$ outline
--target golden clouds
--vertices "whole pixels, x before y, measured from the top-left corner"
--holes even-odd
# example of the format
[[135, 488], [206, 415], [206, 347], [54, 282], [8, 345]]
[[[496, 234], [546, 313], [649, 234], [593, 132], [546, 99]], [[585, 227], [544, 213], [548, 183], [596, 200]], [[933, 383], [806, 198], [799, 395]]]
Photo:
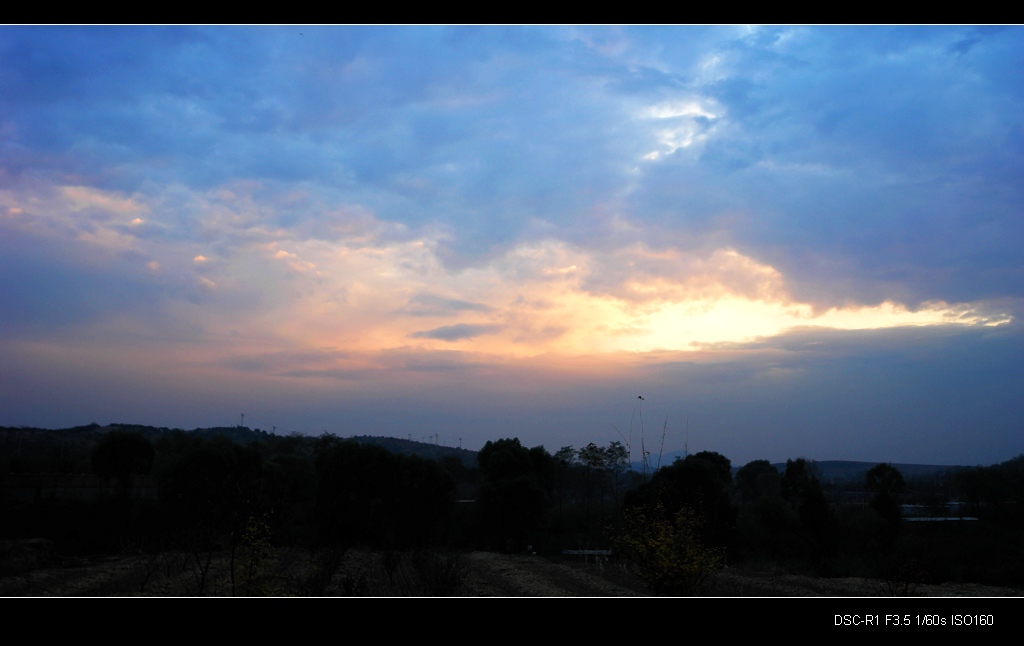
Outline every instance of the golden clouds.
[[856, 305], [816, 312], [811, 304], [794, 301], [788, 293], [782, 273], [729, 247], [702, 253], [637, 245], [602, 252], [588, 251], [553, 239], [518, 245], [487, 264], [455, 272], [446, 270], [435, 255], [436, 242], [425, 239], [367, 246], [293, 242], [294, 252], [274, 251], [274, 258], [288, 262], [307, 257], [329, 277], [307, 292], [290, 311], [289, 337], [318, 345], [368, 353], [399, 348], [423, 351], [455, 350], [496, 357], [581, 356], [618, 352], [691, 351], [718, 343], [743, 343], [808, 326], [837, 329], [870, 329], [916, 325], [973, 325], [1006, 322], [1009, 317], [985, 318], [970, 307], [933, 303], [914, 311], [899, 304]]
[[[626, 353], [692, 352], [718, 344], [743, 344], [805, 327], [852, 330], [929, 325], [998, 325], [1010, 321], [1009, 316], [989, 315], [971, 304], [928, 303], [914, 310], [894, 301], [823, 309], [793, 298], [782, 271], [734, 248], [722, 246], [691, 250], [633, 242], [605, 248], [584, 248], [553, 238], [522, 242], [476, 266], [455, 270], [446, 267], [439, 252], [445, 233], [380, 221], [362, 209], [334, 210], [316, 226], [305, 222], [292, 228], [275, 224], [274, 204], [261, 204], [250, 185], [187, 195], [182, 202], [197, 213], [192, 219], [176, 218], [185, 207], [155, 199], [144, 205], [133, 197], [78, 187], [62, 187], [33, 200], [7, 199], [9, 224], [78, 243], [89, 255], [143, 259], [155, 284], [181, 287], [160, 292], [188, 296], [161, 302], [161, 310], [187, 321], [212, 340], [237, 331], [257, 348], [322, 348], [372, 357], [384, 352], [422, 353], [453, 352], [496, 360], [548, 357], [558, 361]], [[617, 228], [627, 226], [620, 220], [610, 221]]]

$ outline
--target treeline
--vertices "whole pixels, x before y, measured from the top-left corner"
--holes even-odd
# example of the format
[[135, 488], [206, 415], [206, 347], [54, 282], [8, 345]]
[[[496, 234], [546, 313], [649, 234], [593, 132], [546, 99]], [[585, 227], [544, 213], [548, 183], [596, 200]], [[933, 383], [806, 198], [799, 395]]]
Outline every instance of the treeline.
[[[120, 550], [126, 545], [197, 552], [235, 548], [255, 526], [275, 545], [308, 547], [312, 550], [360, 548], [408, 550], [424, 546], [464, 549], [559, 552], [563, 547], [602, 548], [608, 545], [604, 524], [629, 484], [625, 474], [626, 451], [614, 442], [608, 450], [591, 445], [578, 452], [567, 448], [553, 456], [542, 447], [526, 448], [516, 438], [489, 442], [479, 453], [390, 438], [280, 435], [237, 428], [186, 431], [122, 425], [91, 425], [58, 431], [5, 429], [0, 474], [6, 538], [49, 537], [63, 553], [78, 554]], [[91, 473], [103, 487], [66, 491], [22, 486], [33, 475]]]
[[[383, 448], [326, 434], [320, 437], [282, 436], [244, 429], [206, 429], [202, 432], [111, 426], [99, 432], [93, 427], [72, 428], [61, 448], [60, 430], [52, 432], [48, 446], [35, 451], [5, 452], [4, 503], [10, 521], [3, 526], [8, 536], [44, 536], [56, 539], [66, 551], [112, 550], [128, 542], [191, 549], [195, 544], [224, 546], [236, 541], [254, 519], [259, 521], [276, 543], [288, 545], [366, 542], [374, 546], [390, 541], [400, 546], [426, 541], [431, 525], [443, 522], [454, 506], [456, 481], [442, 463], [458, 472], [463, 462], [451, 457], [438, 461], [393, 453]], [[93, 473], [105, 486], [94, 496], [78, 492], [42, 491], [30, 500], [15, 486], [19, 480], [37, 473]], [[139, 482], [145, 479], [155, 483], [156, 496], [138, 495]], [[73, 434], [82, 430], [96, 433], [89, 447]]]
[[[916, 585], [951, 582], [1024, 587], [1024, 561], [1019, 546], [1024, 538], [1024, 455], [994, 466], [966, 468], [947, 473], [905, 479], [891, 464], [877, 464], [859, 481], [823, 483], [813, 462], [803, 459], [788, 460], [782, 471], [764, 460], [753, 461], [736, 470], [732, 479], [729, 460], [716, 453], [697, 453], [658, 471], [649, 483], [626, 495], [627, 507], [660, 510], [662, 522], [682, 512], [685, 546], [699, 545], [683, 572], [698, 582], [709, 567], [724, 563], [825, 577], [862, 577], [881, 580], [888, 594], [911, 594]], [[924, 518], [906, 515], [904, 510], [920, 510]], [[662, 571], [673, 565], [662, 563]]]
[[[915, 584], [951, 581], [1024, 586], [1024, 567], [1018, 546], [1024, 538], [1024, 456], [991, 467], [964, 469], [946, 476], [906, 480], [892, 465], [877, 465], [862, 481], [838, 486], [820, 481], [812, 461], [791, 459], [781, 471], [763, 459], [734, 470], [727, 456], [701, 451], [651, 473], [639, 473], [629, 468], [629, 449], [620, 443], [562, 448], [553, 453], [541, 446], [525, 447], [515, 437], [490, 441], [469, 461], [470, 452], [429, 445], [431, 458], [414, 455], [418, 443], [392, 439], [400, 453], [371, 443], [375, 438], [284, 436], [236, 428], [184, 431], [144, 427], [92, 425], [64, 431], [5, 433], [2, 458], [3, 490], [4, 538], [49, 538], [63, 554], [85, 554], [125, 550], [172, 551], [189, 555], [199, 591], [214, 553], [226, 553], [250, 572], [277, 547], [305, 548], [329, 576], [342, 553], [357, 547], [388, 552], [476, 549], [556, 555], [565, 550], [614, 550], [658, 593], [686, 594], [698, 589], [707, 576], [727, 564], [822, 576], [861, 576], [885, 580], [893, 593], [910, 591]], [[15, 494], [14, 484], [33, 474], [89, 472], [105, 485], [95, 497]], [[909, 502], [941, 508], [951, 500], [962, 503], [962, 512], [979, 520], [958, 522], [907, 522], [901, 507]], [[141, 495], [138, 483], [149, 482], [154, 495]], [[238, 586], [253, 584], [243, 576]]]

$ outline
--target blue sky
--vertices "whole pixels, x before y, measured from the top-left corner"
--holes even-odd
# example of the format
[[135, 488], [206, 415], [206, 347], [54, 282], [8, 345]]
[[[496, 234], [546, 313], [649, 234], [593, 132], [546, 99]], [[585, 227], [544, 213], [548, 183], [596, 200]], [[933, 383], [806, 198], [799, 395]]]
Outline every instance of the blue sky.
[[1022, 298], [1024, 294], [1024, 39], [1019, 27], [283, 27], [2, 27], [0, 40], [0, 424], [50, 427], [120, 421], [189, 428], [238, 422], [286, 432], [413, 436], [471, 448], [505, 435], [550, 448], [623, 439], [639, 447], [638, 395], [643, 395], [644, 442], [681, 450], [688, 426], [690, 450], [719, 450], [737, 463], [794, 457], [971, 464], [999, 462], [1024, 452]]

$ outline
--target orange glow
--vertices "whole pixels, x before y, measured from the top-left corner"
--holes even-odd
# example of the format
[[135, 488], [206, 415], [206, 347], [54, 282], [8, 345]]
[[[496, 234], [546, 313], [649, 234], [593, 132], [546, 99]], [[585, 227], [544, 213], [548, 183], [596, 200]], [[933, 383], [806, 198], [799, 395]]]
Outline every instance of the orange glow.
[[[727, 342], [742, 343], [808, 326], [836, 329], [874, 329], [906, 326], [1002, 324], [1010, 317], [986, 318], [969, 307], [935, 303], [913, 312], [896, 303], [835, 308], [816, 313], [811, 304], [795, 302], [787, 296], [782, 274], [731, 249], [720, 249], [701, 258], [673, 250], [655, 252], [638, 246], [613, 253], [618, 266], [633, 266], [610, 281], [596, 273], [603, 269], [594, 255], [554, 240], [518, 246], [488, 265], [455, 273], [446, 271], [433, 254], [430, 240], [375, 247], [309, 245], [277, 258], [309, 258], [308, 265], [321, 268], [322, 281], [312, 283], [275, 328], [296, 343], [369, 352], [398, 348], [432, 351], [454, 350], [498, 357], [579, 356], [620, 352], [692, 351], [707, 344]], [[410, 315], [406, 308], [412, 296], [427, 293], [474, 306], [422, 315]]]
[[[125, 196], [81, 187], [64, 187], [44, 199], [18, 200], [16, 194], [0, 192], [20, 216], [13, 224], [101, 251], [129, 249], [145, 256], [152, 274], [168, 281], [187, 276], [193, 298], [166, 302], [169, 315], [197, 325], [205, 339], [223, 349], [222, 339], [234, 338], [230, 353], [304, 349], [334, 353], [327, 369], [336, 369], [339, 353], [356, 356], [365, 368], [388, 353], [453, 353], [496, 361], [515, 359], [609, 357], [632, 353], [697, 353], [710, 344], [742, 344], [805, 327], [848, 330], [940, 325], [973, 326], [1006, 324], [1010, 316], [984, 313], [977, 305], [934, 302], [913, 311], [896, 302], [823, 309], [793, 299], [781, 271], [729, 247], [696, 251], [634, 243], [598, 252], [553, 239], [524, 242], [483, 264], [456, 271], [447, 269], [437, 253], [442, 233], [413, 235], [401, 225], [381, 222], [359, 209], [331, 214], [331, 241], [271, 227], [243, 184], [194, 196], [204, 214], [204, 241], [184, 244], [144, 233], [143, 228], [162, 226], [160, 210]], [[87, 228], [79, 228], [74, 210], [88, 207], [107, 211], [111, 216], [92, 218]], [[210, 263], [211, 241], [235, 244]], [[134, 226], [126, 227], [124, 214], [146, 213]], [[259, 303], [240, 314], [236, 302]]]

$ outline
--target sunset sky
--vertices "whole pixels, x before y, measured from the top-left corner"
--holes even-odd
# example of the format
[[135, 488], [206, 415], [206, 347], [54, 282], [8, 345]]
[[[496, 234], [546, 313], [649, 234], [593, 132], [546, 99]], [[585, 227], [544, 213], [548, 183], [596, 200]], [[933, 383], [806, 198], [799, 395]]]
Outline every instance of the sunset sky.
[[1024, 454], [1024, 28], [954, 27], [284, 27], [0, 27], [0, 425], [54, 427], [122, 422], [186, 428], [238, 424], [286, 433], [398, 436], [474, 449], [503, 436], [550, 449], [620, 440], [653, 451], [712, 450], [733, 460], [805, 458], [986, 465]]

